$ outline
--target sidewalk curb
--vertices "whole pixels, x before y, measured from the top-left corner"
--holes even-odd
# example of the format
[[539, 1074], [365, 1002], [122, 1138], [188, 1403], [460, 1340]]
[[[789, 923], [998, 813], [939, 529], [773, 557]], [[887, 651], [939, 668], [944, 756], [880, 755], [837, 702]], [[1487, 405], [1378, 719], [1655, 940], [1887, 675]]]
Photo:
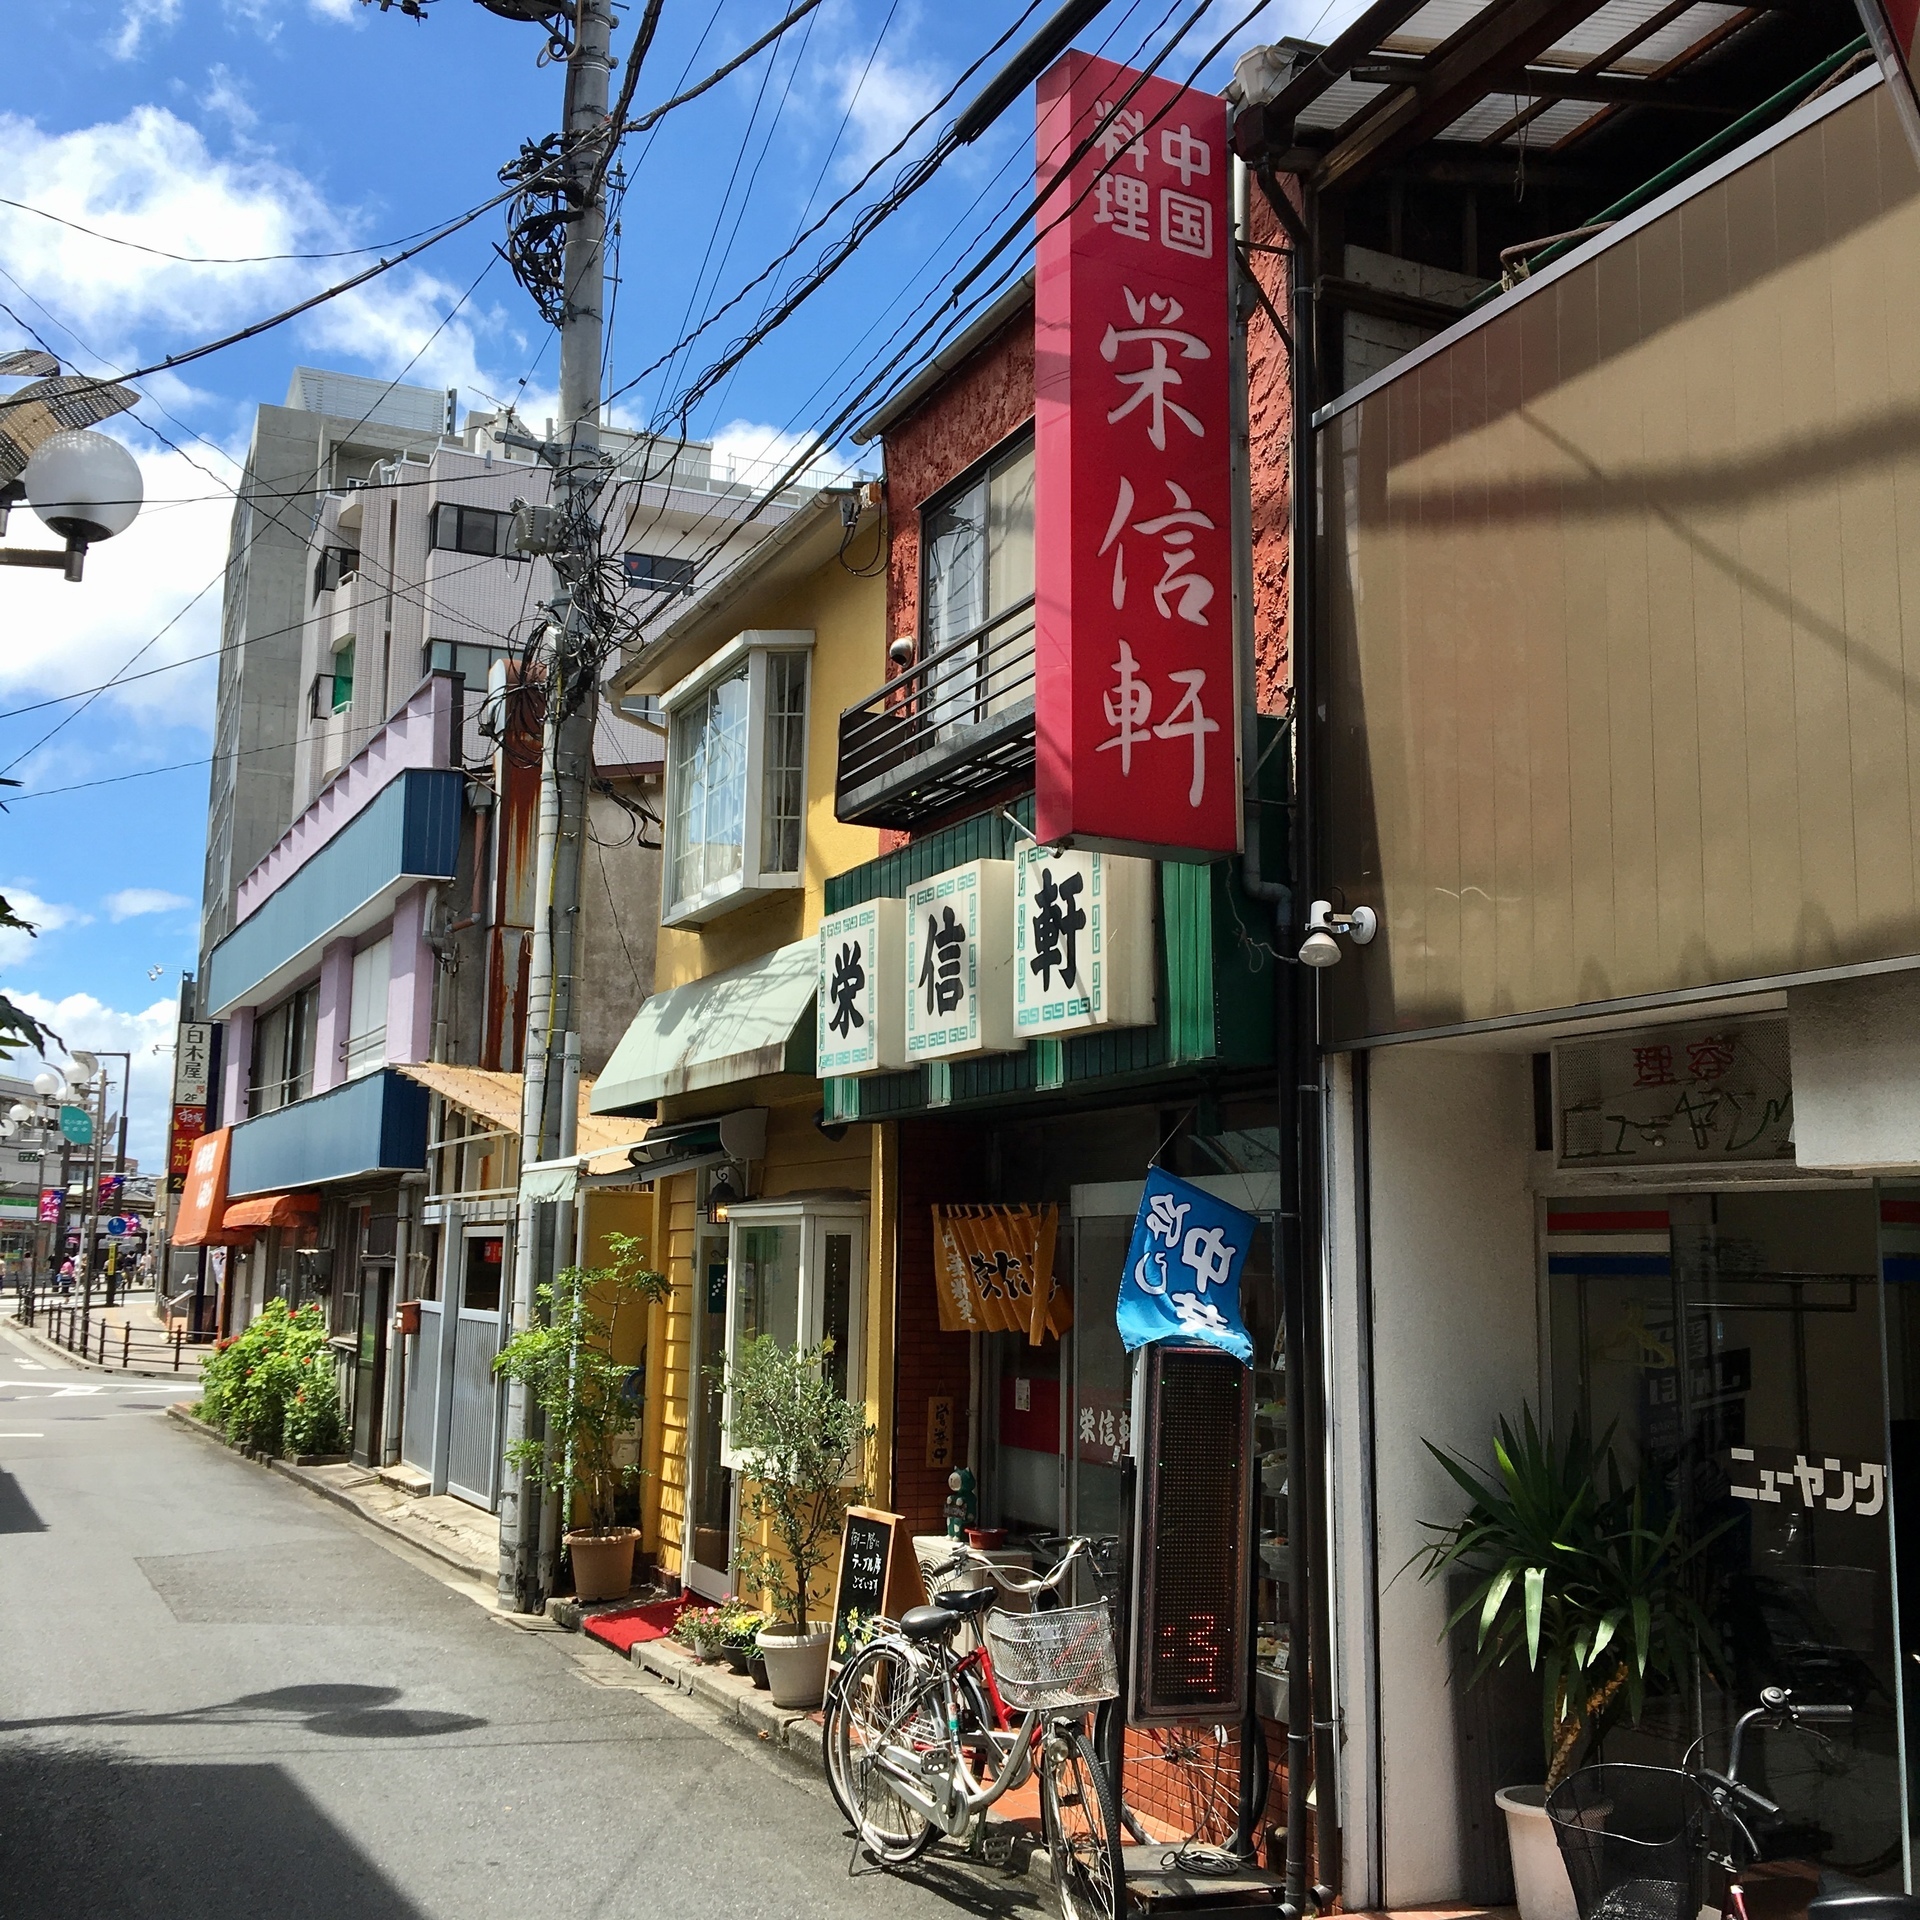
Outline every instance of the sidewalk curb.
[[718, 1673], [677, 1652], [663, 1651], [670, 1643], [660, 1640], [636, 1642], [628, 1656], [632, 1663], [659, 1680], [719, 1711], [774, 1747], [819, 1767], [824, 1760], [823, 1725], [804, 1711], [773, 1707], [770, 1696], [729, 1674]]
[[235, 1457], [285, 1477], [312, 1494], [327, 1500], [363, 1523], [432, 1558], [467, 1579], [486, 1585], [497, 1579], [497, 1568], [462, 1559], [432, 1540], [424, 1538], [362, 1507], [345, 1491], [319, 1479], [309, 1471], [277, 1456], [263, 1459], [247, 1455], [194, 1415], [185, 1403], [168, 1406], [167, 1416]]
[[34, 1327], [9, 1317], [4, 1323], [12, 1333], [28, 1339], [41, 1351], [59, 1360], [63, 1365], [123, 1378], [153, 1380], [175, 1380], [185, 1384], [199, 1384], [199, 1367], [155, 1370], [131, 1367], [124, 1368], [102, 1364], [68, 1349], [46, 1338]]

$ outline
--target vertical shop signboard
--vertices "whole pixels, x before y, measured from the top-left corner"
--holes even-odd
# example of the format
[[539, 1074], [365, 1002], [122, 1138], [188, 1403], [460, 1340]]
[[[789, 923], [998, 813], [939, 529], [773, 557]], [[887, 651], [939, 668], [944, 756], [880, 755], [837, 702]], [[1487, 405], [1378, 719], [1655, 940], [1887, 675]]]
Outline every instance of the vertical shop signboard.
[[911, 1064], [963, 1055], [1015, 1051], [1022, 1043], [1015, 1026], [1012, 974], [1014, 862], [985, 860], [948, 870], [910, 888], [907, 892], [904, 1021], [907, 1058]]
[[1238, 689], [1232, 614], [1228, 343], [1229, 156], [1225, 100], [1073, 51], [1042, 77], [1038, 89], [1039, 238], [1036, 263], [1035, 620], [1038, 839], [1194, 860], [1236, 852], [1241, 844]]
[[181, 1022], [177, 1031], [173, 1095], [169, 1122], [167, 1192], [176, 1196], [184, 1191], [195, 1141], [205, 1133], [210, 1088], [213, 1028], [211, 1023]]
[[1029, 845], [1017, 855], [1014, 975], [1016, 1028], [1024, 1039], [1097, 1027], [1151, 1025], [1156, 1015], [1152, 910], [1153, 867], [1151, 862], [1088, 851]]
[[905, 904], [899, 899], [875, 899], [822, 918], [819, 927], [819, 981], [817, 993], [817, 1075], [822, 1079], [902, 1070], [908, 1066], [901, 981], [905, 971]]

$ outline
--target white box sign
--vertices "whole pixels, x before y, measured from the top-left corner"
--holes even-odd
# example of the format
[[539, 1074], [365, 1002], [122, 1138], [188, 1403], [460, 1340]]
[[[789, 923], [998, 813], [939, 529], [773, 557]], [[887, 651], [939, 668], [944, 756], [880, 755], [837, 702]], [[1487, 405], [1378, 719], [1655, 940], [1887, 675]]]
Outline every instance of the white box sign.
[[1156, 1017], [1152, 902], [1153, 864], [1147, 860], [1028, 845], [1017, 854], [1014, 984], [1017, 1032], [1025, 1039], [1097, 1027], [1151, 1025]]
[[905, 902], [882, 897], [822, 918], [819, 927], [819, 980], [817, 1004], [817, 1074], [821, 1078], [899, 1071], [909, 1066], [905, 1036], [905, 1010], [900, 984], [905, 972]]
[[908, 1057], [913, 1063], [961, 1055], [1015, 1051], [1022, 1043], [1015, 1026], [1012, 974], [1014, 861], [980, 861], [952, 869], [909, 889], [906, 900], [905, 1030]]
[[175, 1105], [206, 1106], [208, 1101], [213, 1026], [207, 1023], [181, 1023], [177, 1030], [173, 1101]]

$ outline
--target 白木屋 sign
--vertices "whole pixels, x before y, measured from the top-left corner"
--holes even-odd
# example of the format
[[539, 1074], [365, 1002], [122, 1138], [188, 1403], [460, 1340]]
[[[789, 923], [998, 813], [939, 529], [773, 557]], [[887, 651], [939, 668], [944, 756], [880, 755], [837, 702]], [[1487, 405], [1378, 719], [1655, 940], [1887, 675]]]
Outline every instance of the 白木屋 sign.
[[1038, 84], [1039, 233], [1035, 293], [1035, 666], [1037, 837], [1040, 841], [1197, 859], [1237, 852], [1241, 843], [1238, 705], [1230, 558], [1227, 127], [1225, 100], [1073, 51]]

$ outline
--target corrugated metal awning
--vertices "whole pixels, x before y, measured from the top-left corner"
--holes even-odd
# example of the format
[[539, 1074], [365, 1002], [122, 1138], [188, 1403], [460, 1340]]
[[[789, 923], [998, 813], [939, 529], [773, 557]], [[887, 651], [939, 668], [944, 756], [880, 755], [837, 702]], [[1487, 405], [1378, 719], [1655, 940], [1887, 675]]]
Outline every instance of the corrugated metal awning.
[[817, 945], [801, 940], [740, 966], [651, 996], [644, 1002], [595, 1085], [590, 1104], [594, 1114], [619, 1114], [674, 1094], [727, 1085], [779, 1072], [812, 1073], [814, 1061], [810, 1035], [797, 1032], [807, 1021], [817, 982]]

